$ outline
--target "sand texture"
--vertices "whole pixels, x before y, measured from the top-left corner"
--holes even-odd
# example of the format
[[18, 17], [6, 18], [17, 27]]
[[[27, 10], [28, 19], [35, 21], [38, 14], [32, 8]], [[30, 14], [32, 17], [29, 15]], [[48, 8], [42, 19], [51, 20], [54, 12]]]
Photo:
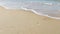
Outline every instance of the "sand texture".
[[16, 10], [6, 9], [2, 7], [0, 7], [0, 34], [60, 34], [60, 20], [58, 20], [46, 17], [37, 15], [30, 11], [20, 10]]

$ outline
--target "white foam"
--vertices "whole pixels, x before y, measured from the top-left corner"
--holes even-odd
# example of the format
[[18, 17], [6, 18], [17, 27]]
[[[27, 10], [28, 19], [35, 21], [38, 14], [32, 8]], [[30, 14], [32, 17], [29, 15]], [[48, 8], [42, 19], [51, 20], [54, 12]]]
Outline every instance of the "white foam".
[[60, 18], [56, 17], [54, 17], [47, 15], [40, 13], [36, 13], [38, 12], [32, 9], [23, 8], [21, 9], [28, 10], [29, 10], [35, 13], [36, 14], [43, 16], [44, 16], [55, 19], [60, 19]]
[[[7, 9], [19, 9], [30, 10], [36, 14], [40, 15], [45, 16], [56, 19], [60, 19], [60, 17], [55, 16], [55, 17], [51, 15], [49, 15], [49, 13], [52, 14], [51, 13], [55, 14], [56, 12], [60, 13], [59, 11], [52, 11], [52, 12], [49, 10], [56, 10], [60, 9], [60, 5], [59, 7], [56, 3], [44, 2], [35, 2], [37, 1], [33, 2], [23, 2], [25, 3], [21, 2], [13, 2], [9, 1], [11, 2], [3, 1], [5, 2], [0, 2], [0, 6], [2, 6]], [[47, 9], [49, 11], [42, 11], [46, 9]], [[1, 3], [2, 3], [2, 4], [1, 5]], [[44, 4], [44, 5], [43, 6], [43, 4]], [[52, 6], [49, 6], [50, 5]], [[38, 10], [39, 10], [39, 11], [38, 12]], [[45, 13], [46, 12], [48, 13]], [[56, 13], [56, 15], [57, 15], [57, 14]], [[59, 15], [60, 15], [60, 14], [59, 13]]]

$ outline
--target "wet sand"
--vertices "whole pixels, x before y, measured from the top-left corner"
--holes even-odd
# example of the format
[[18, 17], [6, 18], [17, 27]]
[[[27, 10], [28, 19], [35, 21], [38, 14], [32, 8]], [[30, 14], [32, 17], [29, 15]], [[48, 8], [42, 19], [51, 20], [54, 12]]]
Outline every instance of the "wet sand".
[[60, 34], [60, 20], [58, 20], [46, 17], [37, 15], [30, 11], [20, 10], [8, 10], [2, 7], [0, 7], [0, 34]]

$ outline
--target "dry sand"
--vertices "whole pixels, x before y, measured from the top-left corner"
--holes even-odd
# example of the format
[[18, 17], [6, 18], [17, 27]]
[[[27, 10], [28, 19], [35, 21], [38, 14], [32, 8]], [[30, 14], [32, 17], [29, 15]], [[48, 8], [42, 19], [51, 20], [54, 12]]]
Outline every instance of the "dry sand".
[[0, 34], [60, 34], [60, 20], [57, 20], [46, 17], [37, 15], [31, 12], [23, 10], [8, 10], [2, 7], [0, 7]]

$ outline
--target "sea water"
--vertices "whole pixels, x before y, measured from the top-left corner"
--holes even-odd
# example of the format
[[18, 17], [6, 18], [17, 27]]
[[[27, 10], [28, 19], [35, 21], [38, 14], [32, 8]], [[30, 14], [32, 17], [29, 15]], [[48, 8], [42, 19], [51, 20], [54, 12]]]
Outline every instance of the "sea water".
[[0, 0], [0, 5], [6, 8], [7, 9], [29, 9], [33, 11], [35, 13], [39, 15], [48, 16], [49, 17], [56, 18], [60, 19], [60, 1], [59, 3], [60, 0]]

